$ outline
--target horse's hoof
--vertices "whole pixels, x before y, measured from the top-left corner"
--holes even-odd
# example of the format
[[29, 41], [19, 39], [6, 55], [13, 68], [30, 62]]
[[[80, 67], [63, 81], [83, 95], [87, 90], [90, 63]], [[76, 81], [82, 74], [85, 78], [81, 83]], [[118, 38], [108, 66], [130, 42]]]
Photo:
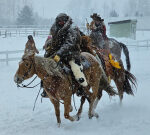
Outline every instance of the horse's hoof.
[[60, 128], [61, 124], [62, 123], [57, 123], [58, 128]]
[[93, 115], [88, 115], [90, 120], [91, 118], [92, 120]]
[[73, 117], [75, 121], [79, 121], [80, 120], [80, 116], [78, 115], [77, 115], [73, 116]]
[[78, 122], [80, 120], [80, 116], [78, 116], [77, 119]]
[[98, 120], [99, 116], [96, 112], [94, 115]]

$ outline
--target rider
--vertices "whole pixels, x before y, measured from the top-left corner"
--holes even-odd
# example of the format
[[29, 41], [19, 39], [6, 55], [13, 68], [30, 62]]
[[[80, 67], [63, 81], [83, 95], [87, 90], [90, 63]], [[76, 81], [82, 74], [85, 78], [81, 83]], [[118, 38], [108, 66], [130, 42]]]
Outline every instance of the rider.
[[52, 36], [52, 40], [50, 50], [50, 56], [57, 62], [61, 62], [69, 66], [71, 69], [75, 78], [77, 81], [81, 86], [81, 87], [85, 87], [88, 85], [84, 74], [83, 71], [83, 67], [81, 63], [80, 56], [80, 32], [77, 28], [73, 28], [72, 25], [72, 19], [68, 15], [64, 13], [60, 13], [56, 18], [54, 23], [51, 28], [50, 33]]
[[87, 25], [87, 29], [91, 31], [90, 36], [90, 37], [92, 40], [92, 44], [96, 46], [100, 53], [107, 56], [109, 59], [109, 61], [113, 67], [121, 69], [119, 68], [121, 68], [118, 62], [114, 61], [114, 59], [111, 54], [110, 51], [109, 45], [109, 41], [106, 34], [106, 27], [104, 23], [104, 19], [103, 19], [96, 13], [94, 13], [94, 14], [90, 16], [93, 20], [90, 24], [88, 22]]
[[39, 52], [35, 45], [34, 39], [33, 39], [32, 35], [29, 35], [28, 38], [28, 40], [25, 46], [25, 50], [24, 53], [27, 54], [31, 52], [32, 53], [37, 53], [38, 55]]
[[87, 25], [88, 30], [92, 30], [90, 31], [95, 32], [97, 31], [101, 32], [102, 35], [104, 39], [107, 39], [106, 31], [106, 27], [104, 23], [104, 19], [103, 19], [96, 13], [94, 13], [94, 14], [90, 16], [93, 20], [90, 24], [88, 22]]

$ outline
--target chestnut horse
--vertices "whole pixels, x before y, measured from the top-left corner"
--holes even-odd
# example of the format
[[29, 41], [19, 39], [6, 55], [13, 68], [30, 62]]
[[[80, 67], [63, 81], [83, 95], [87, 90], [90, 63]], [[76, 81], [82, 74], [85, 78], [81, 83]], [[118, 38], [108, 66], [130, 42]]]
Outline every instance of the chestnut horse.
[[[99, 62], [103, 64], [104, 69], [107, 76], [108, 77], [110, 77], [115, 83], [118, 90], [119, 98], [121, 103], [123, 98], [123, 93], [126, 92], [127, 94], [134, 95], [134, 91], [132, 85], [136, 87], [136, 79], [134, 75], [128, 71], [124, 69], [123, 63], [120, 61], [119, 60], [121, 68], [122, 69], [118, 69], [114, 67], [113, 67], [109, 61], [109, 57], [105, 54], [107, 53], [107, 50], [101, 49], [97, 49], [99, 48], [94, 45], [92, 45], [92, 39], [87, 36], [83, 36], [82, 39], [82, 43], [81, 50], [87, 52], [91, 53], [92, 54], [97, 58]], [[103, 54], [103, 51], [106, 51], [106, 53]]]
[[[71, 110], [71, 106], [72, 86], [72, 82], [68, 76], [53, 59], [49, 58], [45, 58], [37, 56], [34, 56], [34, 54], [27, 54], [22, 57], [21, 63], [20, 61], [19, 66], [19, 67], [15, 75], [14, 80], [17, 84], [20, 84], [25, 80], [32, 77], [35, 73], [43, 82], [43, 87], [54, 106], [58, 125], [60, 125], [61, 121], [60, 116], [60, 110], [59, 108], [60, 104], [60, 100], [63, 100], [64, 106], [64, 117], [69, 120], [72, 121], [78, 120], [82, 111], [80, 106], [80, 108], [76, 116], [70, 116], [69, 113]], [[88, 96], [89, 106], [89, 113], [88, 111], [89, 118], [92, 118], [93, 116], [98, 117], [98, 114], [94, 112], [94, 108], [95, 109], [98, 102], [101, 97], [101, 91], [99, 91], [100, 79], [102, 79], [102, 72], [98, 62], [94, 56], [86, 52], [84, 52], [80, 54], [85, 57], [90, 63], [91, 66], [84, 71], [88, 84], [88, 86], [83, 90], [87, 98]], [[78, 86], [74, 88], [74, 91], [78, 90], [79, 84]], [[111, 93], [108, 89], [108, 93], [110, 94]], [[108, 87], [106, 85], [106, 92]], [[89, 89], [92, 88], [92, 91]]]

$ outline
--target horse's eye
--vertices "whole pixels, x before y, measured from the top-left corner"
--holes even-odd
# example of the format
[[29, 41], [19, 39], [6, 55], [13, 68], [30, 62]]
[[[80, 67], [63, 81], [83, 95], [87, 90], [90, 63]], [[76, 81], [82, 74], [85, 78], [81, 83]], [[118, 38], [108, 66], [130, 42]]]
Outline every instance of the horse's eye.
[[30, 65], [27, 63], [24, 65], [27, 67]]

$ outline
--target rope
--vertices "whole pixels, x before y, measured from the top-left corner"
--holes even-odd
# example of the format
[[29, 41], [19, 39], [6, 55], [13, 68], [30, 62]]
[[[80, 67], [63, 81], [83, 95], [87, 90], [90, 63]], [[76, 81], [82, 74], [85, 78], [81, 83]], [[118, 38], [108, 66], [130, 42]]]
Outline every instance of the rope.
[[22, 86], [26, 87], [29, 86], [37, 77], [37, 75], [29, 84], [25, 85]]
[[37, 84], [31, 87], [27, 87], [38, 77], [36, 76], [31, 82], [26, 85], [22, 84], [22, 86], [18, 84], [17, 83], [17, 87], [24, 88], [34, 88], [40, 84], [40, 83]]
[[27, 86], [22, 84], [22, 85], [21, 87], [18, 83], [17, 86], [17, 87], [24, 88], [34, 88], [40, 84], [41, 82], [31, 87], [27, 87]]
[[35, 109], [36, 102], [37, 100], [39, 95], [42, 88], [43, 87], [40, 88], [35, 100], [33, 108], [33, 112]]

